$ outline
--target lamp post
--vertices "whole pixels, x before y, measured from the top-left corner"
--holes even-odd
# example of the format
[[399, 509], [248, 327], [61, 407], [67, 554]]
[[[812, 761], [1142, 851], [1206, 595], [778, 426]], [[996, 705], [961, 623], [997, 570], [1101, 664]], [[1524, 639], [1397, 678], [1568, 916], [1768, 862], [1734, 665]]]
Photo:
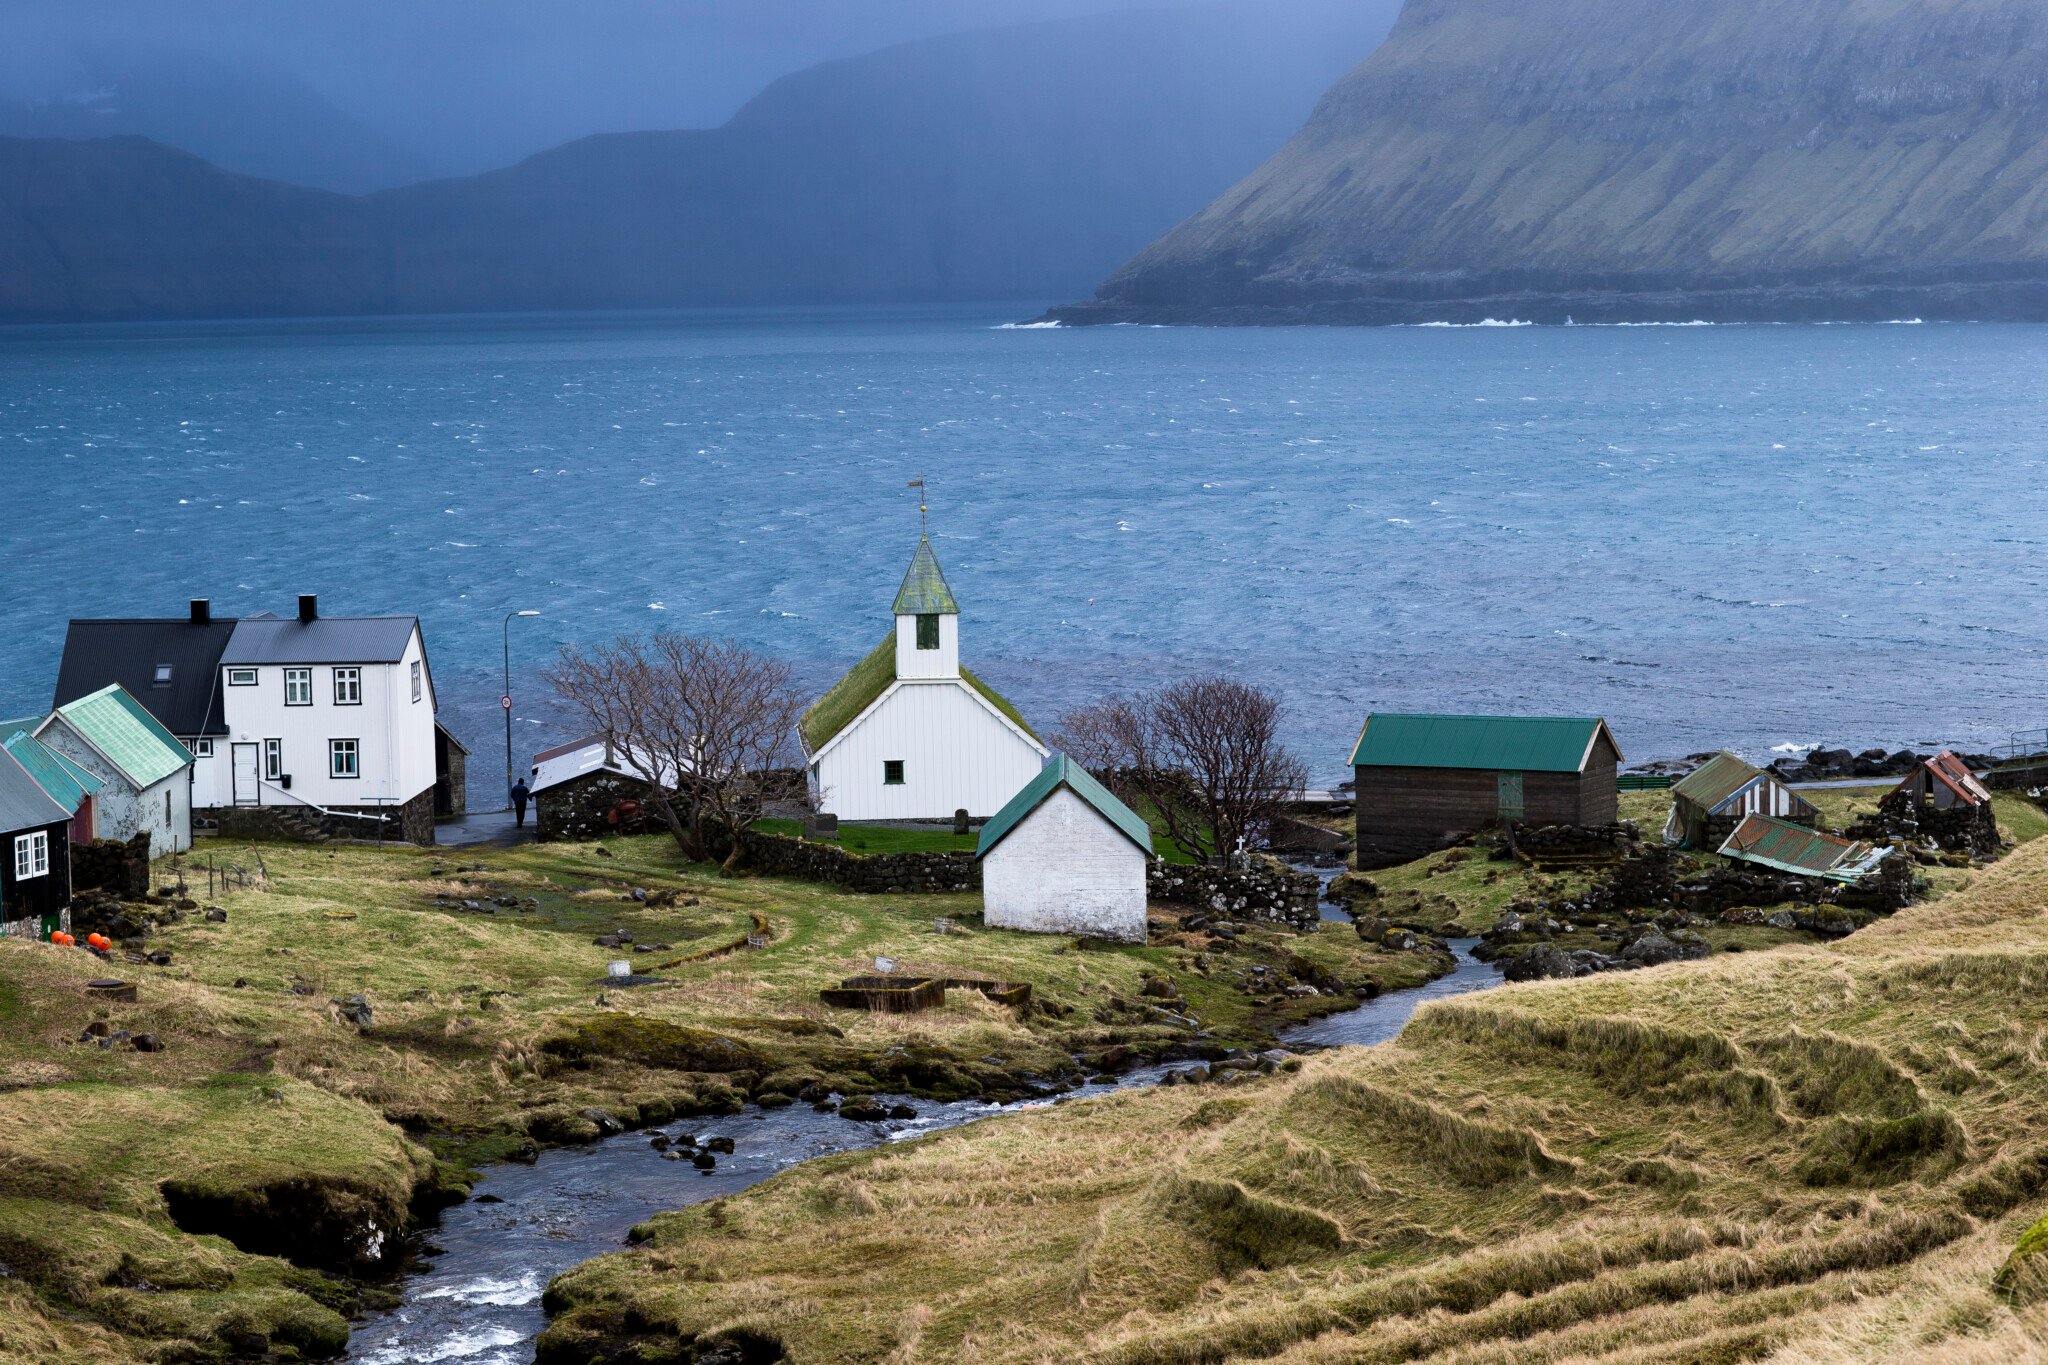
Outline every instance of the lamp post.
[[510, 793], [515, 781], [513, 767], [511, 724], [511, 699], [509, 679], [509, 623], [516, 617], [535, 617], [542, 614], [535, 610], [517, 610], [506, 614], [503, 623], [503, 649], [504, 667], [501, 703], [505, 721], [505, 789], [508, 795], [508, 810], [510, 805]]

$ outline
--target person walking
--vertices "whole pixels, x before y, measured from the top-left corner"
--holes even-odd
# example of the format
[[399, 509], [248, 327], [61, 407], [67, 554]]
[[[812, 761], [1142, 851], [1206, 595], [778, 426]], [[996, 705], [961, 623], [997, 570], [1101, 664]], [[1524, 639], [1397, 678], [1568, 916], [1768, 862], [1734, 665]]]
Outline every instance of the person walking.
[[511, 789], [510, 796], [515, 816], [515, 828], [523, 828], [527, 805], [531, 794], [525, 779], [521, 777]]

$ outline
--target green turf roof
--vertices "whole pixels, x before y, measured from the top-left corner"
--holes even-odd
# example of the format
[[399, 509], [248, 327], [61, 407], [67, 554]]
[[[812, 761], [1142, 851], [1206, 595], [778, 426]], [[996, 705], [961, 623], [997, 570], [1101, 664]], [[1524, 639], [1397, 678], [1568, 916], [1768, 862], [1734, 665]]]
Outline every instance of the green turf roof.
[[1093, 808], [1150, 857], [1153, 851], [1149, 825], [1101, 784], [1089, 772], [1063, 754], [1054, 754], [1035, 777], [983, 826], [976, 852], [977, 859], [985, 857], [1001, 840], [1016, 829], [1032, 811], [1064, 786]]
[[926, 537], [921, 538], [894, 602], [893, 611], [895, 615], [959, 615], [959, 609]]
[[1763, 774], [1760, 770], [1732, 753], [1722, 750], [1672, 787], [1673, 799], [1683, 799], [1710, 811]]
[[[873, 703], [896, 681], [896, 635], [892, 632], [803, 713], [799, 726], [807, 754], [815, 755]], [[962, 667], [961, 679], [1033, 740], [1039, 739], [1014, 706], [979, 677]]]
[[56, 714], [118, 768], [138, 789], [147, 788], [194, 763], [193, 755], [118, 683], [59, 707]]
[[1597, 735], [1606, 731], [1604, 720], [1593, 718], [1372, 714], [1365, 723], [1350, 760], [1353, 767], [1441, 768], [1531, 772], [1581, 772]]

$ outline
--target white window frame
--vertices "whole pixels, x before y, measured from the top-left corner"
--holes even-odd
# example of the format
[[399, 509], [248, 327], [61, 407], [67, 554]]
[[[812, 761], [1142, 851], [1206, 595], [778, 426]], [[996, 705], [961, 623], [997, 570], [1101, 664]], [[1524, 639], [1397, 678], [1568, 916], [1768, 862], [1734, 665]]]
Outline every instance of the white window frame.
[[230, 667], [227, 671], [227, 681], [229, 686], [256, 686], [259, 682], [259, 670], [252, 667]]
[[195, 757], [206, 758], [212, 757], [214, 753], [214, 743], [212, 738], [195, 738], [192, 743], [192, 751]]
[[[360, 741], [354, 738], [338, 738], [329, 740], [330, 756], [329, 777], [334, 780], [358, 780], [361, 775]], [[340, 762], [346, 754], [349, 771], [340, 771]]]
[[263, 742], [263, 762], [264, 780], [276, 782], [283, 778], [282, 743], [281, 738], [266, 738]]
[[420, 661], [413, 661], [410, 666], [411, 701], [417, 703], [422, 700], [423, 692], [423, 669]]
[[311, 682], [312, 671], [311, 667], [288, 667], [283, 670], [284, 686], [284, 704], [289, 707], [313, 705]]
[[16, 836], [14, 843], [14, 879], [18, 882], [49, 874], [49, 844], [47, 831], [36, 831]]
[[362, 704], [362, 684], [360, 667], [335, 667], [332, 672], [333, 701], [336, 706], [353, 706]]

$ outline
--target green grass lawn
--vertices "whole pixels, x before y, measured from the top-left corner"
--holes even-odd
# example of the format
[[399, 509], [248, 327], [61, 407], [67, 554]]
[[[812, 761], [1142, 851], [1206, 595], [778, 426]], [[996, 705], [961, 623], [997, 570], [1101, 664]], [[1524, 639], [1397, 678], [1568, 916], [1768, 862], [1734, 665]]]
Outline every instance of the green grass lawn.
[[[848, 823], [841, 823], [838, 844], [848, 852], [863, 855], [893, 854], [918, 852], [939, 853], [976, 851], [978, 834], [954, 835], [949, 828], [909, 829]], [[802, 837], [802, 823], [796, 820], [771, 818], [757, 821], [752, 828], [761, 832], [796, 838]]]

